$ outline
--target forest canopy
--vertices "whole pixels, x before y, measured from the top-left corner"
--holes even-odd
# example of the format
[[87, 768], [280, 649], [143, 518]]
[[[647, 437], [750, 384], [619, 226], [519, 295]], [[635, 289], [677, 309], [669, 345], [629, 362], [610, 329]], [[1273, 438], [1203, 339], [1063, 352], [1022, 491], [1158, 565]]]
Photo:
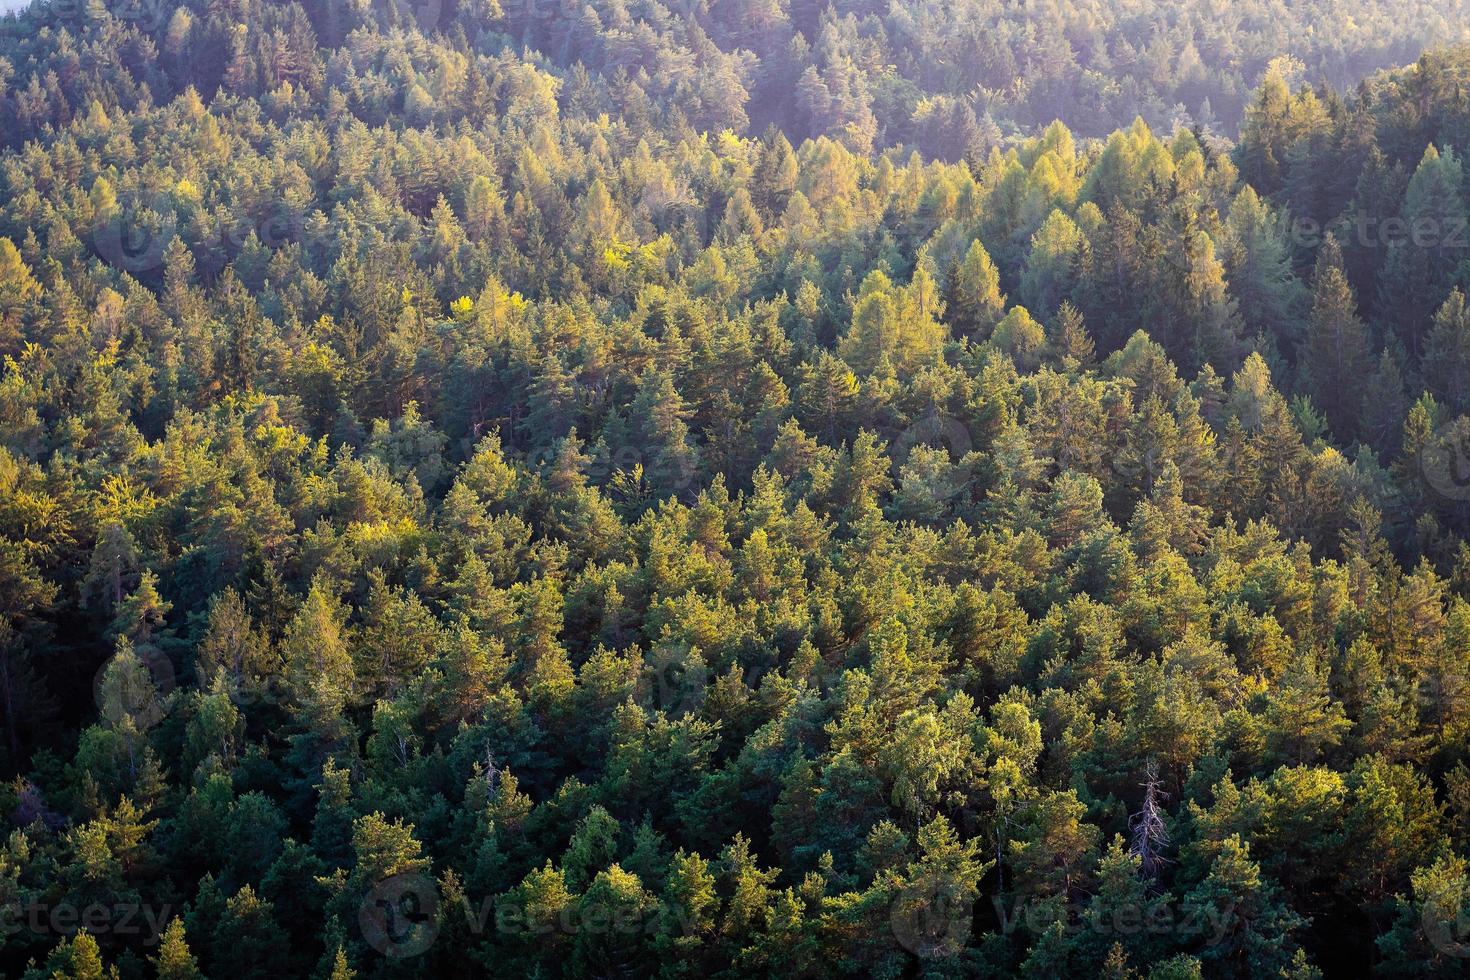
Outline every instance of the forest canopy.
[[1188, 977], [1461, 976], [1470, 952], [1470, 208], [1470, 46], [1457, 3], [638, 3], [39, 0], [0, 24], [0, 899], [0, 973], [18, 977], [790, 976]]
[[[348, 97], [354, 116], [374, 125], [392, 108], [412, 124], [453, 121], [471, 54], [516, 56], [563, 80], [566, 100], [619, 117], [637, 129], [755, 132], [777, 125], [794, 143], [827, 135], [859, 153], [905, 144], [947, 161], [983, 155], [1003, 137], [1033, 133], [1058, 118], [1080, 135], [1101, 138], [1141, 117], [1157, 130], [1195, 126], [1233, 138], [1253, 90], [1273, 63], [1303, 83], [1349, 89], [1374, 71], [1408, 64], [1428, 46], [1470, 41], [1470, 22], [1456, 0], [1189, 0], [1036, 0], [908, 0], [896, 4], [861, 0], [589, 0], [322, 0], [304, 5], [254, 0], [36, 0], [8, 27], [0, 89], [12, 88], [0, 124], [3, 143], [16, 147], [46, 126], [68, 120], [95, 98], [130, 109], [173, 99], [187, 86], [258, 99], [288, 82], [318, 95], [325, 83]], [[422, 70], [401, 61], [369, 92], [339, 72], [395, 32], [443, 40]]]

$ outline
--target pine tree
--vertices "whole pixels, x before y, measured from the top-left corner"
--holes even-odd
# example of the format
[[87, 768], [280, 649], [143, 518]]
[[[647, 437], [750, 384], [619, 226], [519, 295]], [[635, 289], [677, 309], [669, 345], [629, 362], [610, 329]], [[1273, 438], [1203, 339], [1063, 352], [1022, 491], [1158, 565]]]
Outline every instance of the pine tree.
[[466, 192], [465, 209], [465, 226], [471, 241], [496, 240], [505, 219], [503, 197], [493, 180], [482, 173], [474, 178]]
[[182, 919], [175, 918], [167, 926], [160, 942], [157, 955], [151, 958], [157, 971], [158, 980], [199, 980], [202, 976], [195, 957], [191, 952], [185, 940], [185, 928]]
[[797, 157], [785, 134], [772, 126], [762, 137], [759, 157], [752, 178], [751, 194], [755, 204], [768, 219], [775, 219], [784, 214], [791, 195], [797, 185], [799, 170]]
[[1170, 212], [1160, 245], [1162, 254], [1146, 299], [1160, 322], [1160, 342], [1175, 360], [1190, 367], [1207, 363], [1219, 365], [1238, 363], [1241, 344], [1238, 304], [1227, 289], [1225, 267], [1219, 258], [1214, 240], [1191, 210], [1175, 206]]
[[758, 240], [764, 230], [764, 225], [753, 203], [751, 194], [742, 186], [731, 197], [727, 203], [724, 215], [715, 237], [716, 241], [723, 245], [735, 245], [743, 236]]
[[137, 587], [118, 607], [109, 631], [115, 637], [123, 637], [138, 645], [150, 645], [154, 630], [161, 626], [172, 607], [171, 603], [163, 599], [157, 590], [158, 579], [156, 573], [146, 567], [142, 573]]
[[1279, 66], [1273, 62], [1252, 102], [1246, 109], [1241, 128], [1241, 138], [1237, 155], [1242, 177], [1247, 184], [1268, 195], [1275, 193], [1283, 184], [1287, 150], [1293, 140], [1290, 123], [1291, 94], [1285, 77]]
[[1200, 957], [1236, 974], [1257, 976], [1280, 971], [1292, 961], [1296, 948], [1291, 936], [1305, 923], [1287, 906], [1277, 886], [1263, 876], [1259, 865], [1251, 858], [1248, 846], [1236, 835], [1224, 840], [1206, 878], [1185, 896], [1182, 912], [1186, 920], [1202, 931], [1208, 930], [1210, 941]]
[[1405, 192], [1401, 216], [1408, 231], [1404, 239], [1389, 244], [1387, 259], [1380, 276], [1379, 310], [1412, 357], [1422, 355], [1433, 315], [1441, 306], [1450, 290], [1458, 262], [1455, 248], [1448, 247], [1453, 235], [1466, 229], [1468, 211], [1462, 195], [1463, 169], [1451, 148], [1442, 153], [1432, 144], [1426, 150]]
[[1242, 323], [1247, 335], [1273, 335], [1290, 344], [1296, 343], [1301, 331], [1303, 315], [1309, 303], [1308, 292], [1293, 272], [1290, 251], [1280, 223], [1251, 186], [1245, 186], [1232, 203], [1224, 231], [1221, 253], [1231, 294], [1238, 301]]
[[853, 304], [850, 328], [838, 346], [838, 355], [862, 375], [871, 374], [885, 357], [890, 357], [897, 353], [900, 342], [901, 323], [898, 297], [889, 278], [880, 270], [875, 270], [864, 279], [858, 296]]
[[522, 609], [516, 628], [516, 672], [522, 680], [522, 685], [533, 702], [543, 706], [561, 705], [566, 701], [575, 680], [565, 647], [559, 638], [563, 628], [563, 598], [554, 582], [544, 577], [516, 587], [513, 594]]
[[578, 918], [583, 922], [602, 921], [625, 924], [616, 929], [600, 930], [580, 929], [573, 941], [572, 971], [588, 976], [643, 975], [652, 969], [651, 945], [645, 938], [658, 905], [657, 899], [643, 887], [638, 877], [614, 865], [599, 873], [577, 902]]
[[1382, 458], [1393, 458], [1398, 452], [1410, 405], [1399, 360], [1391, 349], [1385, 349], [1380, 353], [1377, 363], [1367, 379], [1364, 389], [1360, 435]]
[[1411, 875], [1411, 894], [1397, 895], [1391, 904], [1396, 915], [1392, 927], [1377, 938], [1376, 944], [1383, 957], [1383, 970], [1390, 975], [1408, 977], [1454, 977], [1462, 972], [1465, 947], [1463, 924], [1470, 907], [1470, 877], [1465, 860], [1456, 854], [1439, 855], [1432, 863], [1416, 869]]
[[24, 322], [42, 295], [42, 289], [10, 239], [0, 237], [0, 354], [15, 354], [20, 347]]
[[618, 841], [621, 829], [619, 822], [600, 806], [595, 806], [577, 826], [560, 863], [568, 889], [580, 891], [587, 887], [595, 876], [613, 865], [618, 854]]
[[82, 584], [82, 601], [84, 609], [93, 605], [107, 616], [121, 606], [132, 585], [140, 560], [136, 542], [130, 532], [119, 522], [110, 522], [103, 529], [97, 540], [88, 573]]
[[1011, 357], [1019, 371], [1029, 373], [1038, 366], [1045, 344], [1045, 330], [1024, 307], [1015, 306], [996, 325], [990, 341]]
[[1093, 327], [1104, 350], [1122, 347], [1133, 332], [1139, 329], [1140, 311], [1147, 297], [1145, 256], [1142, 241], [1142, 225], [1138, 215], [1128, 209], [1119, 201], [1115, 201], [1106, 209], [1106, 219], [1092, 232], [1091, 263], [1077, 297], [1078, 306]]
[[721, 899], [716, 891], [716, 881], [708, 862], [697, 853], [687, 853], [681, 849], [674, 857], [670, 865], [664, 892], [664, 907], [665, 923], [661, 932], [675, 948], [695, 947], [701, 937], [714, 929]]
[[602, 249], [620, 238], [622, 220], [615, 203], [601, 179], [594, 179], [583, 197], [579, 225], [579, 236], [588, 249]]
[[648, 371], [642, 379], [629, 411], [632, 434], [648, 480], [659, 498], [691, 495], [700, 464], [700, 454], [693, 441], [688, 424], [692, 414], [674, 384], [672, 375], [666, 371]]
[[141, 658], [130, 641], [124, 636], [119, 636], [116, 641], [115, 653], [104, 668], [97, 694], [102, 717], [121, 731], [131, 733], [144, 730], [161, 720], [165, 712], [164, 693], [160, 691], [148, 662]]
[[196, 650], [195, 669], [202, 689], [209, 689], [217, 680], [238, 697], [249, 691], [255, 691], [269, 681], [275, 672], [275, 661], [267, 639], [249, 614], [239, 594], [233, 589], [226, 589], [210, 601], [206, 630]]
[[1069, 301], [1063, 301], [1054, 320], [1054, 326], [1050, 333], [1050, 346], [1052, 354], [1066, 371], [1076, 371], [1090, 367], [1096, 359], [1095, 345], [1085, 326], [1082, 315]]
[[335, 954], [329, 980], [354, 980], [356, 973], [350, 966], [344, 948], [339, 945]]
[[1427, 387], [1452, 415], [1470, 413], [1470, 310], [1467, 306], [1465, 294], [1456, 288], [1435, 315], [1426, 344], [1422, 370]]
[[[843, 360], [823, 350], [815, 359], [802, 364], [796, 399], [800, 419], [826, 443], [834, 443], [852, 425], [862, 387], [852, 368]], [[781, 426], [781, 433], [801, 429], [793, 419]], [[773, 452], [780, 447], [782, 440], [779, 434]]]
[[338, 716], [351, 700], [355, 673], [346, 637], [346, 612], [333, 595], [325, 579], [319, 578], [313, 582], [305, 600], [286, 628], [281, 644], [287, 683], [293, 702], [310, 724], [326, 723]]
[[1045, 320], [1051, 319], [1060, 304], [1071, 295], [1084, 261], [1084, 253], [1089, 246], [1085, 236], [1073, 220], [1060, 210], [1054, 210], [1032, 237], [1020, 289], [1023, 302]]
[[945, 303], [947, 318], [959, 336], [978, 336], [983, 338], [1005, 313], [1006, 298], [1000, 290], [998, 269], [979, 240], [975, 238], [962, 259], [950, 269], [946, 280]]
[[1369, 374], [1370, 356], [1367, 327], [1357, 315], [1355, 297], [1343, 271], [1341, 251], [1335, 239], [1330, 236], [1319, 253], [1313, 287], [1312, 308], [1301, 358], [1307, 388], [1315, 404], [1326, 416], [1334, 434], [1345, 443], [1361, 432], [1364, 385], [1362, 380]]
[[53, 961], [59, 959], [61, 967], [50, 975], [65, 980], [108, 980], [117, 976], [117, 970], [105, 967], [100, 948], [95, 938], [86, 931], [80, 931], [69, 941], [63, 940], [52, 957]]

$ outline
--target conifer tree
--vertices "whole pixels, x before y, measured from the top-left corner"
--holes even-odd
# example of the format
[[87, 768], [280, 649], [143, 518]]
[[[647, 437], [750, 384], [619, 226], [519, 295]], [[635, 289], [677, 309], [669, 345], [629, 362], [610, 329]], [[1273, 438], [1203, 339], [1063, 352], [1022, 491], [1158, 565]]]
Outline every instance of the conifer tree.
[[1407, 231], [1402, 239], [1389, 241], [1387, 257], [1379, 279], [1379, 309], [1411, 356], [1420, 357], [1425, 351], [1431, 320], [1449, 293], [1457, 264], [1453, 239], [1466, 228], [1467, 208], [1462, 195], [1463, 169], [1460, 161], [1448, 147], [1443, 153], [1433, 144], [1427, 147], [1407, 187], [1400, 216]]
[[1315, 405], [1325, 414], [1335, 436], [1346, 442], [1359, 434], [1363, 408], [1364, 380], [1369, 373], [1370, 353], [1367, 328], [1357, 314], [1355, 297], [1343, 271], [1341, 251], [1335, 239], [1329, 238], [1319, 254], [1314, 278], [1312, 308], [1302, 353], [1303, 372]]
[[1423, 370], [1426, 385], [1448, 412], [1458, 414], [1470, 413], [1470, 314], [1464, 293], [1457, 288], [1437, 311], [1426, 343]]
[[946, 279], [945, 304], [948, 319], [960, 336], [984, 336], [1005, 313], [1006, 298], [1000, 289], [998, 270], [980, 241], [976, 238], [970, 245], [962, 259], [950, 269]]
[[199, 980], [201, 975], [196, 959], [189, 949], [185, 937], [185, 928], [182, 919], [174, 918], [165, 930], [159, 945], [158, 954], [153, 959], [159, 980]]

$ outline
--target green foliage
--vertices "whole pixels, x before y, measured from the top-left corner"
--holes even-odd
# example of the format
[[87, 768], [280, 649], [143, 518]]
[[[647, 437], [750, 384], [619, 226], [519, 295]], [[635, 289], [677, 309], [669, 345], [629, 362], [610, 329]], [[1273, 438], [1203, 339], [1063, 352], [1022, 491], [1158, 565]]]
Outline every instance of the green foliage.
[[1331, 974], [1457, 975], [1463, 963], [1470, 824], [1470, 488], [1470, 327], [1463, 256], [1470, 54], [1455, 48], [1344, 88], [1465, 29], [1440, 0], [1342, 5], [1052, 5], [589, 5], [554, 12], [514, 3], [202, 5], [147, 11], [38, 3], [0, 33], [0, 710], [5, 716], [0, 902], [23, 917], [0, 938], [0, 972], [28, 977], [785, 976], [1303, 977]]

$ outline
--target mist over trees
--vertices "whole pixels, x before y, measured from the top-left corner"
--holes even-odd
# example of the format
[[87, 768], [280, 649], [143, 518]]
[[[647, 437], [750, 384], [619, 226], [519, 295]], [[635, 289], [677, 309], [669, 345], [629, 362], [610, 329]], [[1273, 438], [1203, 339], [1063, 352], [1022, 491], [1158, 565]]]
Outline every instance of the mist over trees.
[[[999, 0], [915, 0], [899, 3], [744, 0], [654, 0], [571, 3], [560, 0], [334, 0], [304, 4], [154, 0], [37, 0], [20, 22], [0, 26], [8, 41], [0, 87], [13, 88], [0, 132], [11, 147], [75, 115], [95, 96], [127, 108], [166, 102], [191, 85], [207, 96], [220, 89], [241, 98], [259, 98], [286, 83], [316, 94], [325, 86], [340, 90], [358, 119], [379, 126], [392, 105], [408, 124], [447, 123], [469, 108], [448, 98], [473, 59], [496, 55], [522, 58], [563, 81], [562, 100], [607, 113], [637, 130], [757, 133], [774, 124], [794, 143], [826, 136], [859, 153], [909, 145], [938, 160], [980, 159], [1004, 138], [1034, 133], [1058, 118], [1081, 136], [1104, 137], [1140, 118], [1164, 132], [1195, 125], [1234, 138], [1256, 85], [1273, 63], [1283, 64], [1294, 81], [1346, 91], [1376, 70], [1408, 64], [1428, 46], [1470, 41], [1463, 8], [1450, 0], [1308, 0], [1292, 3], [1157, 0], [1014, 4]], [[356, 59], [396, 32], [442, 38], [429, 75], [412, 81], [390, 76], [390, 88], [355, 95], [342, 58]]]
[[0, 25], [0, 530], [0, 972], [15, 977], [791, 976], [1180, 977], [1460, 976], [1470, 949], [1470, 304], [1470, 50], [1457, 3], [587, 3], [475, 0], [392, 3], [40, 3]]

